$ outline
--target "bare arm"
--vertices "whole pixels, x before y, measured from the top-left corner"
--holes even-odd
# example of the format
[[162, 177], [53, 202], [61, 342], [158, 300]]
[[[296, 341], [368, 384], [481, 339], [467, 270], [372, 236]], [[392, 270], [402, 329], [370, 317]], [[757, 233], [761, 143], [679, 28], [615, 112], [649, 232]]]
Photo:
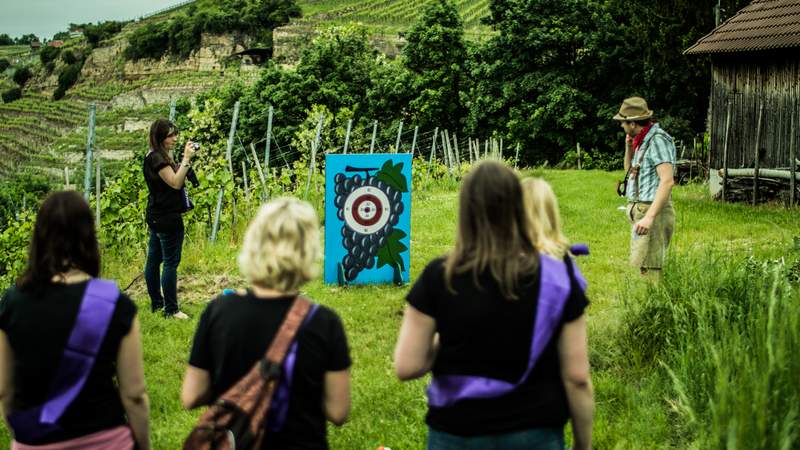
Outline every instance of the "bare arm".
[[191, 160], [195, 152], [194, 148], [191, 142], [187, 142], [185, 148], [184, 146], [183, 160], [179, 167], [178, 171], [174, 171], [172, 167], [166, 166], [160, 169], [158, 173], [161, 179], [172, 188], [177, 190], [183, 187], [189, 170], [191, 166]]
[[351, 402], [350, 399], [350, 378], [349, 369], [338, 371], [329, 371], [325, 373], [324, 400], [324, 407], [327, 419], [335, 425], [340, 426], [344, 424], [349, 414]]
[[149, 425], [149, 401], [146, 391], [144, 376], [140, 328], [138, 316], [133, 322], [130, 332], [122, 340], [117, 357], [117, 376], [122, 403], [125, 410], [136, 441], [141, 450], [150, 450]]
[[435, 333], [436, 329], [435, 319], [421, 312], [412, 306], [406, 305], [403, 321], [395, 350], [394, 359], [396, 374], [400, 380], [409, 380], [421, 377], [431, 370], [434, 361], [439, 347], [438, 334]]
[[558, 344], [558, 348], [561, 370], [561, 374], [567, 397], [572, 420], [573, 440], [573, 448], [577, 450], [587, 450], [591, 448], [594, 407], [593, 390], [590, 374], [586, 325], [585, 315], [580, 318], [565, 324], [561, 333]]
[[0, 330], [0, 413], [4, 418], [10, 413], [14, 390], [13, 383], [13, 352], [7, 337], [4, 331]]
[[626, 172], [630, 169], [632, 161], [633, 153], [632, 142], [632, 138], [626, 134], [625, 145], [624, 168]]
[[209, 371], [188, 365], [185, 374], [181, 392], [181, 401], [184, 408], [188, 410], [196, 408], [209, 403], [211, 394], [211, 385]]
[[652, 226], [655, 217], [669, 200], [672, 188], [674, 186], [673, 167], [672, 163], [662, 163], [657, 166], [656, 170], [659, 177], [659, 183], [654, 200], [646, 214], [634, 227], [637, 234], [646, 234]]

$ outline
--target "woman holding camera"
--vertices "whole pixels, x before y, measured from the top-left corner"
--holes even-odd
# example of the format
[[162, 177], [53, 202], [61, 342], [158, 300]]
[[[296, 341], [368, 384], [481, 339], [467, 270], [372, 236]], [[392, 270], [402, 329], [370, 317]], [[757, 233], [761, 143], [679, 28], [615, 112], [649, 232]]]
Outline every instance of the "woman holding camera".
[[163, 308], [165, 317], [188, 319], [187, 315], [179, 310], [177, 299], [177, 268], [180, 262], [184, 230], [182, 215], [193, 207], [184, 188], [187, 177], [193, 177], [191, 162], [197, 147], [189, 140], [184, 147], [183, 158], [180, 164], [175, 163], [172, 152], [177, 140], [178, 130], [173, 123], [165, 119], [158, 119], [151, 125], [149, 137], [150, 147], [143, 164], [144, 177], [149, 191], [146, 218], [149, 229], [148, 249], [144, 275], [153, 313]]

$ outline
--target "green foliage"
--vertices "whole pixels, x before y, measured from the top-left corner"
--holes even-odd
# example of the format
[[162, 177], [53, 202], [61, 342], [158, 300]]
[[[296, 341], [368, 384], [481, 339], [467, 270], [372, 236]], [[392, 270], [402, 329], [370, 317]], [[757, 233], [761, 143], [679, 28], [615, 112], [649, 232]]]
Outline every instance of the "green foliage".
[[61, 52], [61, 48], [57, 47], [45, 46], [39, 51], [39, 56], [42, 64], [47, 64], [53, 61], [55, 61]]
[[74, 53], [74, 52], [70, 50], [67, 50], [62, 53], [61, 58], [64, 63], [68, 65], [75, 64], [78, 60], [78, 59]]
[[169, 48], [169, 39], [168, 30], [159, 24], [153, 23], [148, 23], [134, 31], [128, 39], [129, 43], [124, 52], [125, 58], [131, 60], [146, 59], [158, 59], [162, 57]]
[[449, 0], [436, 0], [426, 7], [421, 18], [407, 35], [408, 44], [403, 51], [405, 65], [415, 76], [412, 89], [415, 97], [410, 105], [419, 125], [426, 127], [438, 126], [452, 130], [458, 130], [465, 111], [460, 99], [460, 92], [465, 90], [465, 63], [467, 54], [463, 26], [457, 10]]
[[28, 80], [32, 77], [32, 73], [28, 67], [23, 66], [21, 67], [17, 67], [14, 72], [13, 77], [13, 81], [21, 87], [23, 87]]
[[137, 29], [129, 38], [129, 44], [124, 53], [125, 57], [130, 60], [147, 59], [158, 59], [168, 54], [184, 59], [200, 47], [202, 33], [220, 34], [238, 32], [246, 34], [253, 39], [253, 46], [257, 48], [272, 48], [272, 30], [289, 22], [290, 18], [300, 16], [301, 12], [293, 0], [226, 0], [217, 2], [210, 2], [194, 4], [182, 12], [161, 23], [149, 23]]
[[24, 34], [15, 40], [15, 44], [20, 45], [28, 45], [35, 41], [39, 41], [39, 38], [34, 34]]
[[0, 233], [0, 274], [0, 283], [4, 286], [9, 286], [17, 276], [21, 273], [25, 266], [27, 259], [27, 249], [30, 241], [34, 220], [34, 213], [30, 211], [21, 212], [18, 218], [14, 218], [6, 222], [4, 229]]
[[7, 34], [6, 33], [2, 33], [1, 35], [0, 33], [0, 46], [7, 46], [14, 45], [15, 43], [13, 39]]
[[2, 99], [4, 103], [9, 103], [17, 100], [22, 97], [22, 92], [20, 87], [14, 87], [2, 93]]
[[76, 83], [83, 67], [84, 60], [79, 60], [74, 63], [64, 67], [58, 77], [58, 90], [64, 92]]
[[3, 72], [8, 69], [11, 65], [10, 61], [8, 59], [4, 58], [0, 58], [0, 72]]
[[92, 49], [98, 47], [104, 40], [108, 39], [121, 31], [124, 26], [130, 22], [124, 21], [105, 21], [94, 24], [87, 24], [79, 25], [78, 27], [83, 29], [83, 33]]

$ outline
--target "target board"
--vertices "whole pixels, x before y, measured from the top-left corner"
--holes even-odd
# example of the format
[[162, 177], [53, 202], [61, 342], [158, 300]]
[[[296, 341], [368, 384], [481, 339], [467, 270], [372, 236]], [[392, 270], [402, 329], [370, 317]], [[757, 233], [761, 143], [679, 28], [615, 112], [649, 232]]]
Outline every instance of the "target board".
[[324, 277], [326, 283], [344, 285], [348, 284], [409, 283], [409, 268], [411, 200], [411, 154], [328, 154], [326, 159], [325, 212], [325, 244]]

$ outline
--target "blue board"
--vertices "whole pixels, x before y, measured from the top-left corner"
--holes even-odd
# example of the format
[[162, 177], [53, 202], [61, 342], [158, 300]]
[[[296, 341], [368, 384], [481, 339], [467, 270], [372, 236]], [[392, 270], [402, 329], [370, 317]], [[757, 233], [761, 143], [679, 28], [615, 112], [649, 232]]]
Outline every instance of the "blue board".
[[325, 244], [324, 277], [326, 283], [348, 284], [409, 283], [410, 249], [412, 154], [327, 154], [326, 158], [325, 221]]

